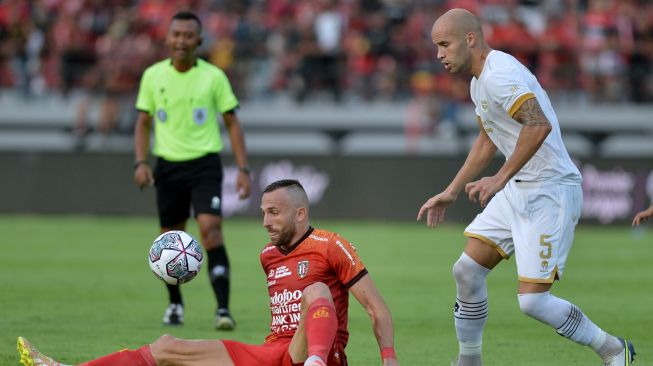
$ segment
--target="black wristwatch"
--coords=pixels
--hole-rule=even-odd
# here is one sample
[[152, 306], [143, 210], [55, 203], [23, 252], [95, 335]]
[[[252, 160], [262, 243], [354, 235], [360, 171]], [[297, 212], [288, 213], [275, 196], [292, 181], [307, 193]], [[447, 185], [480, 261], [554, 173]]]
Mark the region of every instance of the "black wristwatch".
[[147, 165], [147, 161], [145, 160], [138, 160], [134, 162], [133, 167], [135, 169], [137, 169], [140, 165], [144, 164]]

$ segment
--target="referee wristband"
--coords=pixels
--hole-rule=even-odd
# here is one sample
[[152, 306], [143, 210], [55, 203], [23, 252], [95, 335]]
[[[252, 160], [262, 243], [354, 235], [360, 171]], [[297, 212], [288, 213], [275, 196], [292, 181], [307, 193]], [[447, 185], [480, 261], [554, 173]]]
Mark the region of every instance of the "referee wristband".
[[135, 161], [133, 165], [133, 168], [136, 169], [141, 165], [143, 164], [147, 165], [147, 161], [145, 160], [137, 160], [139, 161]]
[[393, 347], [384, 347], [383, 349], [382, 347], [381, 354], [382, 360], [390, 358], [391, 359], [397, 359], [396, 356], [395, 351]]

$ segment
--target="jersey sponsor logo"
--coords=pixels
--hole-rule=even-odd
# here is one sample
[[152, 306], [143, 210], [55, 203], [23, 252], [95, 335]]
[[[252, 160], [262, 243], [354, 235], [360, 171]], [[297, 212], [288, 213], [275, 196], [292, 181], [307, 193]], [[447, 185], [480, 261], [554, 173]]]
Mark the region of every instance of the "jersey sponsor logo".
[[299, 261], [297, 265], [297, 273], [300, 279], [303, 279], [308, 274], [309, 266], [309, 261], [307, 260], [303, 260], [305, 261]]
[[282, 278], [288, 276], [289, 276], [293, 273], [285, 266], [281, 266], [281, 267], [276, 268], [275, 272], [274, 279]]
[[166, 122], [167, 120], [167, 113], [163, 108], [159, 108], [156, 113], [157, 119], [161, 122]]
[[275, 280], [269, 280], [267, 281], [268, 287], [270, 287], [276, 284], [278, 282]]
[[336, 243], [338, 245], [348, 258], [351, 261], [352, 265], [356, 265], [356, 263], [352, 256], [349, 252], [339, 240], [337, 240]]
[[270, 278], [274, 276], [275, 272], [275, 270], [274, 269], [270, 269], [270, 271], [268, 273], [267, 278]]
[[261, 254], [263, 254], [269, 251], [274, 249], [275, 247], [276, 246], [271, 245], [266, 247], [262, 250]]
[[277, 333], [297, 329], [300, 320], [302, 291], [301, 290], [289, 291], [288, 289], [284, 289], [284, 291], [280, 293], [276, 291], [270, 296], [270, 307], [272, 319], [270, 328], [273, 333]]
[[310, 237], [308, 238], [311, 238], [318, 241], [328, 241], [329, 239], [324, 237], [320, 237], [312, 234], [308, 236]]
[[193, 119], [195, 123], [199, 125], [203, 125], [206, 121], [208, 112], [207, 113], [207, 108], [203, 107], [199, 107], [201, 108], [194, 108], [193, 111]]
[[302, 297], [302, 291], [300, 290], [289, 291], [288, 289], [285, 289], [280, 293], [276, 291], [270, 296], [270, 301], [272, 305], [284, 305], [290, 302], [298, 302]]

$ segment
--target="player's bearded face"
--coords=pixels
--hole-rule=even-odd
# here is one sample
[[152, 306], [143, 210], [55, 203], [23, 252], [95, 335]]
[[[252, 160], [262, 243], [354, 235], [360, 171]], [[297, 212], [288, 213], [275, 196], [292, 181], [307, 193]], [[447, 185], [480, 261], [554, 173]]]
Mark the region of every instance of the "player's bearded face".
[[263, 214], [263, 225], [267, 230], [271, 243], [276, 246], [285, 246], [290, 245], [297, 231], [296, 219], [297, 217], [297, 208], [288, 204], [282, 191], [274, 191], [263, 195], [261, 207]]
[[296, 229], [293, 217], [287, 217], [285, 222], [281, 222], [273, 226], [268, 228], [268, 234], [270, 238], [272, 244], [276, 246], [287, 246], [292, 244], [291, 241], [295, 235]]

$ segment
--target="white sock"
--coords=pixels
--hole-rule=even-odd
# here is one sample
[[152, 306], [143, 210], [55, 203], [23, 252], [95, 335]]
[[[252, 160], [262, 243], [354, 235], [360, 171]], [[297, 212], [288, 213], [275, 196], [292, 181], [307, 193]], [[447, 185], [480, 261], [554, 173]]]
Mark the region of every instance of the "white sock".
[[621, 351], [621, 345], [617, 338], [606, 333], [597, 326], [575, 305], [563, 299], [558, 298], [552, 295], [548, 292], [540, 293], [519, 294], [518, 298], [521, 310], [526, 314], [542, 322], [555, 328], [557, 333], [580, 344], [589, 346], [599, 354], [603, 359]]
[[305, 365], [309, 365], [311, 362], [316, 361], [320, 361], [324, 364], [326, 365], [326, 362], [320, 358], [320, 357], [316, 355], [311, 355], [313, 356], [308, 357], [304, 363]]
[[459, 354], [465, 356], [480, 355], [482, 350], [482, 334], [486, 322], [488, 311], [488, 304], [486, 278], [490, 270], [484, 267], [479, 264], [466, 254], [462, 252], [462, 255], [454, 265], [453, 270], [453, 274], [456, 281], [457, 292], [456, 297], [456, 303], [454, 307], [454, 319], [457, 336], [459, 343]]

